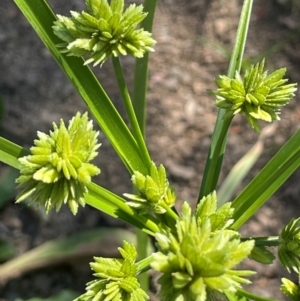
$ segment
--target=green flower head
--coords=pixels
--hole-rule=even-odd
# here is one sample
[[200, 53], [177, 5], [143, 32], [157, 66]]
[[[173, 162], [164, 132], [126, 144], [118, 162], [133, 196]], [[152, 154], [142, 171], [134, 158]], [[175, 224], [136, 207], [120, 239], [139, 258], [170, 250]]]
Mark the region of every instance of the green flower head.
[[86, 289], [86, 293], [74, 300], [75, 301], [144, 301], [150, 298], [148, 296], [140, 287], [140, 285], [136, 277], [137, 273], [137, 265], [135, 262], [137, 255], [134, 245], [124, 241], [123, 248], [118, 248], [123, 259], [115, 259], [95, 257], [95, 262], [90, 264], [95, 277], [99, 278], [88, 283]]
[[216, 201], [216, 196], [214, 194], [202, 199], [200, 204], [197, 208], [196, 213], [192, 214], [190, 206], [185, 202], [182, 207], [182, 217], [177, 220], [176, 227], [176, 233], [167, 232], [156, 234], [156, 239], [158, 244], [159, 252], [153, 255], [152, 267], [163, 274], [159, 280], [161, 287], [159, 295], [161, 301], [212, 301], [215, 294], [230, 292], [235, 292], [244, 283], [249, 283], [251, 282], [243, 277], [255, 274], [251, 271], [239, 270], [234, 270], [233, 267], [240, 263], [243, 259], [249, 255], [254, 245], [254, 241], [250, 240], [241, 242], [239, 233], [226, 228], [232, 223], [230, 219], [232, 212], [230, 204], [218, 210], [211, 210], [215, 207]]
[[279, 116], [281, 106], [286, 105], [295, 94], [294, 94], [297, 89], [295, 84], [285, 84], [288, 80], [283, 78], [286, 72], [286, 68], [281, 68], [270, 74], [266, 71], [264, 71], [264, 59], [262, 62], [251, 66], [251, 68], [247, 70], [243, 80], [238, 71], [233, 79], [223, 75], [216, 78], [217, 90], [212, 92], [217, 97], [216, 104], [218, 107], [228, 110], [224, 118], [240, 113], [245, 114], [250, 125], [258, 132], [260, 131], [258, 120], [263, 120], [269, 122], [276, 120], [280, 120]]
[[66, 43], [57, 45], [64, 49], [61, 51], [73, 56], [86, 56], [85, 64], [101, 65], [112, 55], [116, 57], [120, 55], [125, 55], [129, 54], [138, 58], [143, 57], [145, 52], [153, 51], [152, 46], [156, 43], [149, 32], [142, 29], [136, 29], [137, 26], [148, 14], [143, 12], [143, 6], [132, 4], [124, 11], [124, 0], [111, 0], [110, 6], [107, 0], [86, 0], [87, 12], [83, 11], [80, 13], [71, 11], [71, 18], [63, 16], [57, 15], [58, 20], [54, 22], [53, 30], [56, 35]]
[[30, 148], [31, 155], [20, 158], [21, 168], [21, 175], [16, 181], [23, 190], [17, 198], [17, 202], [21, 202], [30, 196], [32, 203], [36, 202], [45, 207], [47, 213], [56, 206], [57, 212], [63, 204], [68, 204], [73, 214], [77, 214], [78, 205], [85, 206], [84, 193], [88, 192], [87, 186], [91, 181], [91, 177], [100, 173], [100, 169], [94, 165], [89, 163], [97, 154], [97, 149], [101, 146], [97, 142], [98, 132], [94, 131], [92, 121], [88, 121], [88, 116], [86, 112], [84, 115], [78, 114], [70, 121], [67, 129], [62, 119], [59, 127], [53, 122], [54, 130], [48, 135], [38, 131], [38, 139], [34, 141], [35, 146]]
[[299, 273], [300, 265], [300, 218], [296, 219], [292, 219], [288, 225], [283, 228], [280, 235], [280, 239], [281, 243], [278, 248], [278, 255], [279, 259], [282, 264], [290, 273], [292, 268], [295, 272]]
[[134, 172], [132, 177], [132, 181], [135, 187], [139, 190], [140, 194], [139, 195], [129, 194], [123, 194], [131, 200], [126, 203], [130, 206], [139, 210], [139, 214], [144, 214], [154, 212], [158, 214], [162, 214], [166, 212], [166, 207], [171, 207], [175, 205], [176, 199], [176, 195], [174, 191], [170, 188], [168, 180], [167, 180], [165, 168], [161, 164], [158, 168], [153, 161], [150, 170], [150, 175], [145, 176], [138, 171]]

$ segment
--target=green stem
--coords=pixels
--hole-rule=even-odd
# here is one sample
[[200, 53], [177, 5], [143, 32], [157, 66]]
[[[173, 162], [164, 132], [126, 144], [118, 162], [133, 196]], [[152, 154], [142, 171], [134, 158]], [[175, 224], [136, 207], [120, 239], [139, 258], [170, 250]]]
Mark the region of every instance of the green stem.
[[[208, 158], [206, 164], [203, 178], [199, 196], [199, 200], [206, 196], [214, 190], [216, 186], [218, 181], [218, 177], [221, 169], [226, 143], [227, 133], [232, 120], [232, 118], [224, 119], [219, 118], [219, 116], [224, 115], [220, 109], [218, 118], [216, 122], [215, 132], [213, 136]], [[217, 137], [220, 139], [215, 139]]]
[[[145, 116], [146, 98], [148, 82], [148, 65], [150, 52], [146, 52], [143, 58], [136, 59], [134, 79], [133, 100], [133, 104], [136, 116], [142, 133], [145, 134], [145, 124], [146, 120]], [[144, 0], [144, 11], [148, 13], [147, 17], [142, 21], [141, 26], [145, 31], [152, 32], [153, 23], [157, 1], [158, 0]]]
[[137, 263], [137, 275], [140, 275], [145, 272], [151, 269], [151, 266], [150, 265], [153, 260], [153, 256], [151, 255], [138, 262]]
[[[145, 140], [146, 114], [146, 98], [148, 83], [148, 65], [150, 53], [148, 52], [144, 54], [144, 57], [136, 59], [135, 68], [134, 78], [133, 97], [132, 101], [134, 109], [139, 125], [141, 131]], [[141, 26], [145, 31], [152, 32], [153, 23], [157, 1], [158, 0], [144, 0], [144, 11], [148, 13], [147, 17], [142, 21]], [[136, 229], [137, 243], [138, 259], [141, 260], [147, 256], [148, 246], [149, 240], [147, 234], [143, 232], [139, 229]], [[149, 291], [149, 275], [146, 273], [142, 273], [139, 277], [139, 281], [142, 289], [147, 292]]]
[[239, 295], [247, 298], [251, 300], [258, 301], [279, 301], [275, 299], [262, 297], [249, 292], [241, 289], [238, 289], [237, 292]]
[[130, 124], [132, 128], [133, 135], [136, 140], [142, 157], [144, 161], [146, 166], [150, 168], [151, 160], [143, 135], [139, 126], [131, 100], [129, 93], [123, 73], [119, 58], [112, 56], [112, 60], [119, 87], [122, 97], [123, 101], [129, 120]]
[[264, 246], [268, 247], [273, 246], [278, 246], [281, 244], [281, 240], [280, 240], [279, 236], [270, 236], [266, 237], [255, 237], [243, 238], [241, 239], [242, 241], [253, 240], [255, 241], [255, 246]]
[[[211, 147], [209, 153], [206, 163], [204, 174], [198, 200], [215, 190], [218, 181], [226, 146], [227, 134], [232, 118], [223, 120], [226, 110], [220, 108], [218, 115], [212, 139]], [[245, 0], [242, 10], [236, 39], [228, 70], [228, 77], [234, 77], [236, 70], [240, 71], [245, 46], [250, 19], [253, 0]]]
[[[102, 204], [103, 200], [111, 205], [115, 207], [115, 216], [130, 223], [131, 224], [136, 226], [136, 222], [143, 226], [143, 232], [144, 231], [153, 236], [156, 232], [160, 232], [160, 228], [158, 226], [158, 220], [150, 215], [141, 215], [126, 204], [126, 201], [120, 197], [116, 195], [110, 191], [105, 189], [104, 188], [93, 183], [87, 185], [89, 190], [89, 194], [87, 195], [86, 202], [90, 205], [102, 211]], [[90, 195], [96, 197], [96, 201], [95, 201], [87, 196]], [[140, 226], [138, 227], [142, 230], [142, 227]], [[99, 202], [96, 202], [98, 198]]]
[[179, 217], [173, 209], [169, 207], [166, 203], [163, 202], [161, 205], [166, 211], [167, 216], [171, 218], [172, 218], [173, 221], [176, 221]]
[[242, 10], [236, 38], [234, 47], [230, 62], [227, 76], [230, 77], [234, 77], [236, 71], [240, 71], [242, 64], [243, 60], [243, 56], [246, 43], [251, 14], [253, 4], [253, 0], [244, 0], [244, 2]]
[[[136, 230], [137, 248], [138, 257], [137, 258], [140, 262], [148, 256], [148, 252], [149, 240], [147, 233], [143, 232], [143, 231], [137, 228]], [[149, 277], [147, 273], [144, 273], [141, 272], [138, 277], [141, 288], [146, 292], [150, 291], [149, 290]], [[147, 271], [150, 268], [143, 270], [143, 272]]]

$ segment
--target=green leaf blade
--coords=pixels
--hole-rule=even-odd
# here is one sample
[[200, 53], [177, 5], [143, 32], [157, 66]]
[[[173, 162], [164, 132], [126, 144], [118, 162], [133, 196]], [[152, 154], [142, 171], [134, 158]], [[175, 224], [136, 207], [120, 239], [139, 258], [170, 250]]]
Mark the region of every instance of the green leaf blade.
[[29, 154], [29, 152], [25, 149], [24, 149], [10, 141], [2, 137], [0, 137], [0, 161], [4, 163], [17, 169], [20, 169], [21, 166], [18, 160], [18, 158]]
[[233, 217], [235, 221], [232, 227], [233, 229], [237, 229], [245, 223], [278, 189], [287, 179], [300, 165], [300, 130], [298, 130], [268, 163], [232, 203], [232, 205], [235, 209]]

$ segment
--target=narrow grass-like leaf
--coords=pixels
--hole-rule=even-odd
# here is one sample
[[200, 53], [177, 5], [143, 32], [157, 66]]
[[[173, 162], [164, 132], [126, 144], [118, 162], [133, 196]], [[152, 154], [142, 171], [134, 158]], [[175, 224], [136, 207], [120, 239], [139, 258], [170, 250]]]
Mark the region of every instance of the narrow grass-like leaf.
[[29, 154], [28, 150], [25, 149], [2, 137], [0, 137], [0, 161], [13, 167], [17, 169], [20, 169], [20, 162], [19, 164], [18, 158]]
[[258, 295], [252, 293], [245, 290], [239, 289], [237, 289], [237, 294], [241, 296], [250, 299], [248, 300], [259, 301], [278, 301], [280, 300], [264, 297], [262, 297]]
[[0, 262], [2, 262], [12, 257], [13, 256], [15, 251], [13, 247], [9, 242], [5, 240], [0, 238]]
[[300, 165], [300, 130], [298, 130], [285, 144], [241, 193], [234, 201], [232, 205], [235, 209], [233, 217], [235, 222], [231, 227], [236, 230], [241, 226], [265, 203]]
[[55, 294], [47, 298], [34, 297], [29, 299], [25, 300], [18, 298], [13, 301], [71, 301], [75, 299], [75, 298], [79, 296], [79, 293], [74, 291], [65, 289], [66, 290], [62, 290]]
[[17, 170], [9, 167], [6, 168], [3, 173], [1, 171], [0, 182], [0, 209], [9, 201], [13, 198], [15, 190], [15, 185], [16, 187], [15, 180], [19, 174]]
[[148, 167], [142, 158], [135, 140], [124, 122], [113, 105], [111, 101], [91, 71], [87, 66], [83, 66], [83, 60], [79, 58], [66, 56], [59, 52], [56, 45], [61, 42], [53, 33], [52, 26], [55, 19], [55, 15], [45, 1], [37, 0], [14, 0], [15, 2], [51, 53], [73, 84], [82, 97], [96, 119], [102, 130], [113, 146], [121, 159], [130, 172], [137, 170], [147, 175]]
[[222, 184], [218, 190], [217, 195], [218, 193], [218, 206], [220, 206], [226, 202], [230, 200], [235, 191], [249, 171], [253, 165], [259, 157], [263, 149], [263, 143], [259, 140], [242, 158], [238, 161], [230, 171], [228, 175], [222, 183]]
[[[84, 259], [90, 260], [94, 256], [118, 256], [117, 247], [122, 244], [123, 240], [131, 242], [135, 242], [135, 235], [127, 230], [107, 228], [102, 228], [79, 232], [69, 237], [47, 242], [1, 265], [0, 266], [0, 282], [4, 283], [10, 279], [21, 275], [26, 272], [39, 268], [45, 267], [67, 262], [77, 264], [78, 261]], [[115, 247], [116, 254], [111, 253]]]
[[158, 221], [155, 217], [145, 214], [146, 215], [141, 215], [136, 211], [127, 205], [124, 199], [105, 189], [104, 188], [93, 183], [88, 185], [89, 193], [85, 195], [86, 203], [114, 217], [122, 220], [138, 228], [151, 235], [153, 235], [157, 232], [159, 232]]
[[218, 205], [219, 207], [231, 199], [233, 194], [244, 178], [256, 162], [260, 156], [263, 150], [263, 146], [265, 138], [269, 137], [270, 135], [274, 133], [276, 127], [274, 123], [264, 128], [258, 140], [252, 148], [234, 165], [218, 190]]

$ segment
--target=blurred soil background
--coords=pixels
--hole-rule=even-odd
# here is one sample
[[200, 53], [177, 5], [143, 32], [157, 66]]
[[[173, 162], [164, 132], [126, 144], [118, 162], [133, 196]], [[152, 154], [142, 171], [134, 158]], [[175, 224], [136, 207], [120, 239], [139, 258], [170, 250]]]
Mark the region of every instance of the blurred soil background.
[[[205, 90], [215, 89], [214, 78], [217, 74], [226, 74], [230, 53], [235, 37], [242, 1], [236, 0], [159, 0], [153, 35], [158, 42], [151, 57], [147, 117], [147, 142], [153, 158], [157, 164], [162, 163], [166, 166], [170, 181], [175, 187], [180, 200], [187, 200], [195, 204], [217, 112], [213, 99]], [[36, 136], [37, 130], [47, 132], [52, 128], [52, 121], [59, 122], [61, 117], [67, 122], [77, 111], [86, 112], [85, 105], [13, 2], [9, 0], [0, 0], [0, 91], [5, 105], [4, 116], [1, 122], [1, 135], [24, 147], [30, 147]], [[300, 1], [266, 0], [255, 1], [246, 49], [244, 66], [248, 66], [266, 56], [268, 71], [285, 66], [288, 70], [287, 75], [292, 82], [300, 82]], [[13, 197], [0, 211], [0, 238], [10, 241], [13, 245], [17, 256], [51, 239], [63, 238], [82, 230], [103, 227], [128, 227], [122, 223], [106, 216], [87, 206], [74, 217], [66, 208], [57, 214], [52, 211], [46, 218], [40, 211], [22, 204], [14, 204]], [[92, 279], [88, 263], [90, 259], [83, 262], [61, 263], [57, 266], [34, 270], [0, 285], [0, 300], [13, 301], [19, 298], [25, 300], [32, 297], [48, 297], [66, 287], [83, 294], [86, 282]], [[242, 229], [243, 235], [250, 236], [278, 235], [281, 228], [292, 217], [300, 216], [300, 171], [298, 170], [275, 195]], [[266, 140], [263, 154], [244, 181], [241, 188], [245, 186], [280, 147], [300, 126], [299, 91], [296, 97], [282, 110], [281, 121], [277, 123], [275, 134]], [[96, 179], [98, 183], [120, 195], [131, 191], [130, 178], [105, 137], [101, 135], [102, 144], [97, 161], [102, 171]], [[243, 116], [236, 116], [230, 130], [227, 150], [220, 182], [226, 176], [232, 167], [259, 138], [247, 124]], [[280, 278], [287, 275], [277, 262], [267, 267], [249, 261], [247, 265], [258, 270], [251, 287], [253, 291], [266, 297], [286, 300], [279, 290]], [[110, 62], [106, 62], [102, 68], [97, 67], [93, 70], [120, 112], [124, 113]], [[62, 1], [58, 0], [48, 0], [55, 13], [69, 16], [69, 10], [85, 10], [84, 0]], [[128, 79], [128, 83], [132, 84], [134, 58], [127, 57], [122, 59]], [[104, 254], [115, 256], [117, 247], [112, 243], [105, 243], [99, 247], [97, 257]], [[0, 165], [0, 178], [7, 170], [4, 165]]]

